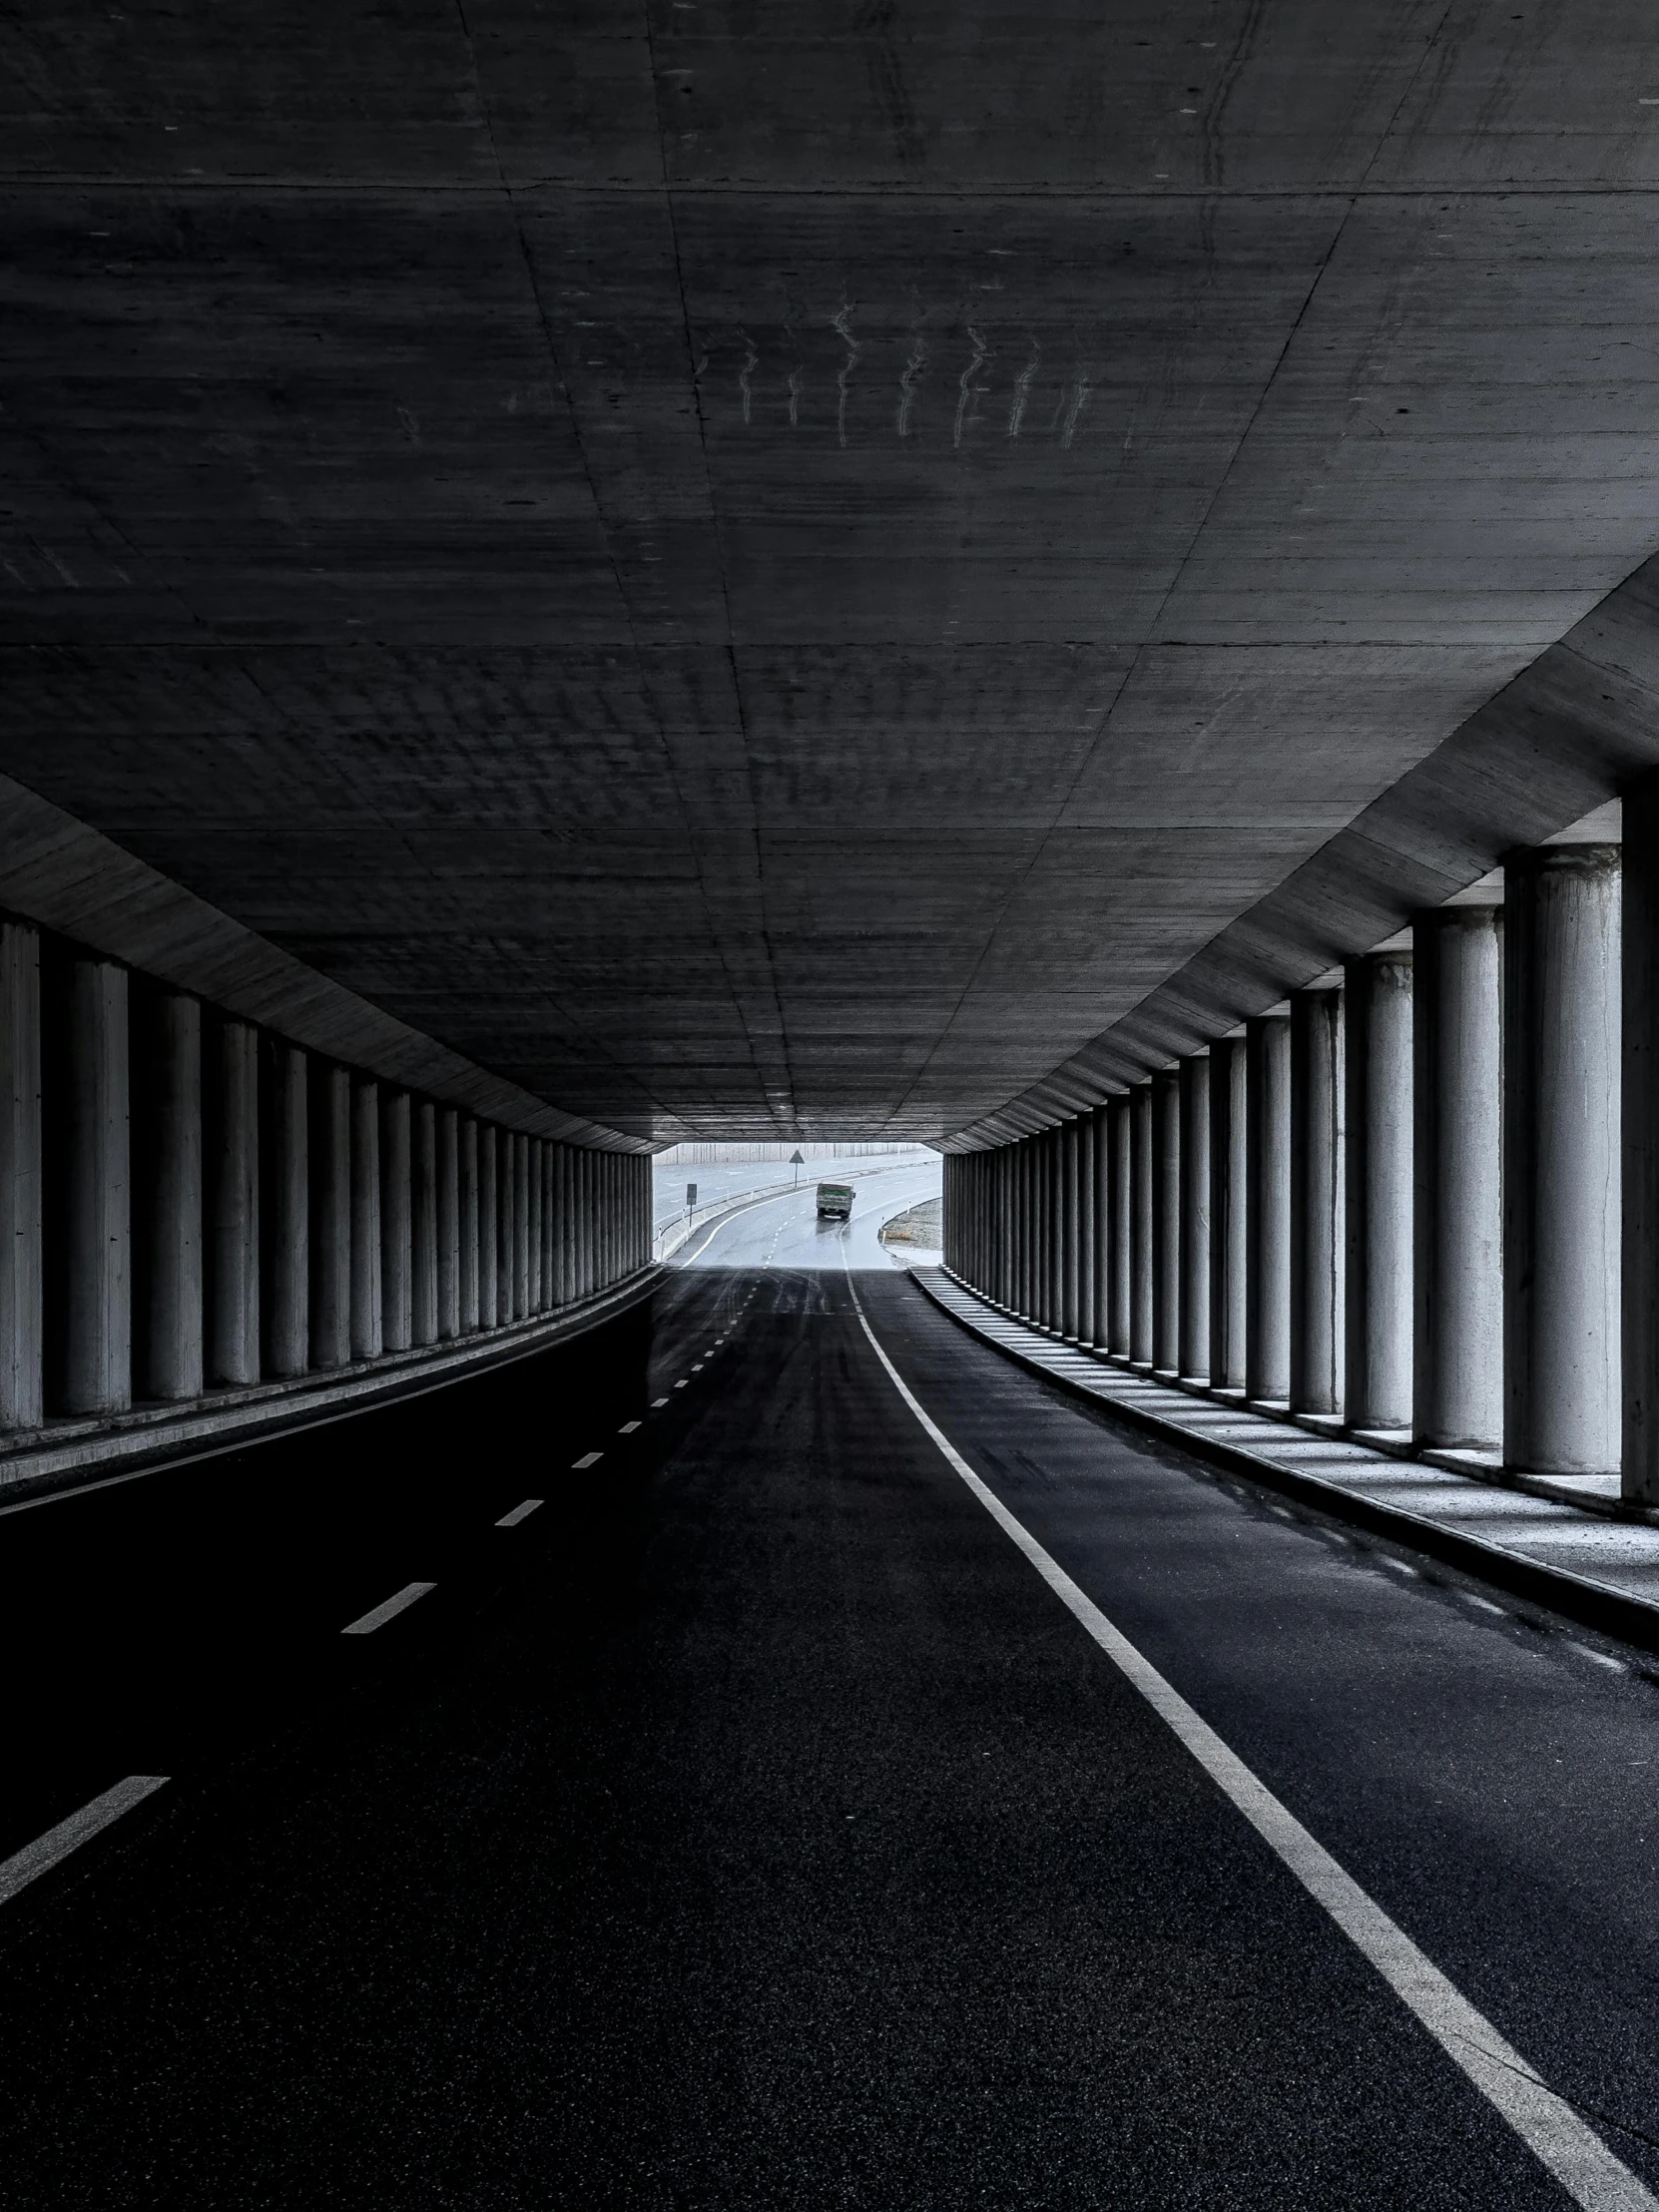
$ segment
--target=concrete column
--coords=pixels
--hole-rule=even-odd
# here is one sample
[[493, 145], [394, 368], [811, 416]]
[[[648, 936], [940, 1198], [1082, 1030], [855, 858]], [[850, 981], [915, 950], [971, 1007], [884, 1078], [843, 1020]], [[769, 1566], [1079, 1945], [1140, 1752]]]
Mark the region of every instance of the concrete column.
[[1047, 1326], [1052, 1333], [1063, 1334], [1064, 1318], [1064, 1275], [1065, 1245], [1063, 1227], [1064, 1201], [1064, 1147], [1059, 1124], [1046, 1132], [1048, 1168], [1046, 1198], [1048, 1247]]
[[576, 1297], [579, 1302], [587, 1299], [593, 1287], [592, 1255], [591, 1176], [591, 1154], [584, 1146], [576, 1151], [573, 1162], [574, 1248]]
[[561, 1143], [556, 1147], [555, 1166], [556, 1209], [555, 1232], [556, 1274], [558, 1302], [561, 1306], [568, 1305], [574, 1297], [574, 1248], [573, 1152], [568, 1145]]
[[211, 1382], [229, 1384], [253, 1383], [261, 1379], [260, 1144], [258, 1031], [241, 1021], [223, 1020], [213, 1023], [213, 1143], [210, 1167], [211, 1290], [208, 1372]]
[[529, 1142], [530, 1182], [530, 1312], [540, 1315], [550, 1303], [550, 1274], [547, 1251], [547, 1148], [542, 1139], [532, 1137]]
[[203, 1226], [202, 1009], [197, 999], [168, 990], [147, 990], [131, 998], [134, 1162], [134, 1340], [136, 1391], [145, 1398], [176, 1402], [201, 1395], [205, 1380]]
[[616, 1282], [621, 1275], [621, 1204], [622, 1156], [609, 1153], [606, 1157], [607, 1217], [609, 1226], [607, 1236], [607, 1287]]
[[1088, 1319], [1088, 1341], [1094, 1348], [1104, 1350], [1110, 1342], [1112, 1208], [1111, 1203], [1111, 1180], [1113, 1135], [1109, 1104], [1097, 1105], [1092, 1114], [1093, 1136], [1091, 1145], [1093, 1258], [1091, 1268], [1092, 1299]]
[[1181, 1257], [1180, 1234], [1180, 1086], [1178, 1070], [1160, 1071], [1152, 1080], [1152, 1224], [1153, 1365], [1156, 1372], [1175, 1373], [1179, 1365]]
[[128, 981], [126, 971], [109, 961], [76, 954], [60, 970], [64, 1004], [55, 1010], [61, 1043], [52, 1123], [59, 1198], [48, 1251], [52, 1266], [52, 1407], [64, 1413], [109, 1413], [131, 1403], [130, 1192]]
[[582, 1217], [584, 1286], [586, 1295], [593, 1296], [602, 1288], [602, 1247], [598, 1232], [599, 1189], [600, 1185], [598, 1154], [585, 1150], [582, 1156], [583, 1194]]
[[1626, 795], [1623, 802], [1621, 1138], [1623, 1215], [1621, 1244], [1623, 1371], [1622, 1491], [1627, 1498], [1647, 1504], [1659, 1503], [1659, 779], [1657, 775]]
[[1097, 1302], [1096, 1275], [1096, 1122], [1093, 1112], [1084, 1115], [1077, 1124], [1078, 1191], [1077, 1262], [1078, 1289], [1076, 1337], [1084, 1345], [1094, 1344], [1094, 1320]]
[[0, 920], [0, 1428], [35, 1427], [44, 1419], [40, 956], [38, 932], [20, 923]]
[[509, 1326], [515, 1318], [514, 1287], [516, 1245], [515, 1219], [517, 1198], [516, 1151], [511, 1131], [498, 1129], [496, 1136], [496, 1312], [498, 1325]]
[[428, 1100], [411, 1101], [411, 1236], [410, 1341], [413, 1346], [429, 1346], [438, 1340], [437, 1126], [435, 1105]]
[[486, 1329], [498, 1327], [498, 1259], [497, 1130], [489, 1123], [476, 1124], [478, 1173], [477, 1180], [478, 1241], [477, 1250], [479, 1327]]
[[344, 1068], [311, 1060], [309, 1116], [310, 1216], [309, 1352], [312, 1369], [325, 1370], [343, 1366], [350, 1360], [351, 1264], [351, 1079]]
[[309, 1200], [307, 1057], [303, 1050], [276, 1039], [265, 1039], [261, 1143], [262, 1373], [279, 1380], [303, 1375], [309, 1366]]
[[1247, 1239], [1246, 1387], [1250, 1400], [1287, 1403], [1290, 1389], [1290, 1022], [1284, 1015], [1259, 1016], [1247, 1024], [1247, 1152], [1249, 1164]]
[[1109, 1348], [1113, 1354], [1129, 1358], [1133, 1339], [1134, 1289], [1134, 1154], [1133, 1133], [1134, 1105], [1132, 1095], [1111, 1101], [1111, 1238]]
[[1622, 1430], [1620, 1356], [1620, 851], [1616, 844], [1544, 846], [1505, 861], [1503, 1193], [1504, 1371], [1504, 1461], [1510, 1466], [1544, 1472], [1608, 1473], [1620, 1467]]
[[564, 1280], [566, 1284], [566, 1303], [574, 1305], [582, 1300], [582, 1153], [572, 1144], [564, 1149]]
[[1008, 1212], [1004, 1198], [1004, 1171], [1008, 1162], [1007, 1146], [997, 1146], [992, 1153], [987, 1153], [984, 1169], [984, 1191], [986, 1195], [986, 1224], [989, 1228], [989, 1267], [991, 1271], [991, 1298], [1005, 1306], [1008, 1289], [1004, 1275], [1004, 1241], [1008, 1224]]
[[460, 1333], [461, 1266], [459, 1172], [460, 1159], [459, 1116], [454, 1108], [438, 1108], [436, 1118], [437, 1168], [437, 1334], [440, 1341], [453, 1341]]
[[351, 1195], [350, 1349], [353, 1360], [376, 1359], [383, 1349], [381, 1265], [381, 1198], [378, 1085], [371, 1079], [351, 1079]]
[[1018, 1312], [1027, 1320], [1035, 1319], [1037, 1287], [1037, 1217], [1036, 1156], [1034, 1140], [1028, 1136], [1020, 1141], [1021, 1274]]
[[480, 1265], [479, 1126], [472, 1116], [463, 1115], [458, 1118], [457, 1141], [458, 1213], [457, 1229], [458, 1329], [463, 1336], [475, 1332], [480, 1324]]
[[612, 1162], [610, 1154], [599, 1153], [594, 1162], [595, 1245], [595, 1288], [601, 1292], [610, 1286], [612, 1261], [612, 1212], [610, 1200], [612, 1181]]
[[[1235, 1230], [1239, 1237], [1238, 1259], [1242, 1260], [1244, 1214], [1242, 1189], [1236, 1192], [1233, 1177], [1233, 1097], [1234, 1055], [1237, 1048], [1242, 1091], [1243, 1061], [1242, 1040], [1222, 1038], [1212, 1043], [1209, 1065], [1211, 1261], [1210, 1272], [1210, 1367], [1212, 1386], [1243, 1388], [1242, 1303], [1239, 1314], [1239, 1338], [1234, 1336], [1230, 1296]], [[1241, 1140], [1244, 1108], [1242, 1096], [1239, 1107]], [[1242, 1283], [1243, 1267], [1237, 1269]]]
[[1154, 1267], [1156, 1156], [1152, 1083], [1138, 1083], [1132, 1091], [1131, 1285], [1131, 1358], [1135, 1364], [1151, 1367], [1154, 1358], [1155, 1312]]
[[1076, 1341], [1079, 1315], [1080, 1187], [1080, 1168], [1077, 1121], [1068, 1119], [1058, 1129], [1059, 1153], [1060, 1290], [1058, 1328], [1064, 1339]]
[[1047, 1209], [1047, 1132], [1039, 1132], [1026, 1139], [1026, 1200], [1028, 1211], [1028, 1246], [1027, 1269], [1030, 1320], [1040, 1327], [1046, 1307], [1048, 1232]]
[[996, 1274], [997, 1225], [994, 1205], [996, 1162], [994, 1152], [979, 1155], [975, 1173], [979, 1222], [978, 1235], [979, 1261], [982, 1283], [994, 1293]]
[[514, 1187], [513, 1194], [513, 1313], [515, 1321], [523, 1321], [530, 1313], [530, 1227], [529, 1142], [527, 1134], [515, 1131], [512, 1138]]
[[1343, 1214], [1343, 1012], [1341, 991], [1330, 988], [1298, 991], [1291, 997], [1291, 1341], [1290, 1397], [1293, 1410], [1334, 1415], [1342, 1409], [1346, 1241]]
[[1345, 991], [1346, 1171], [1346, 1373], [1344, 1407], [1349, 1426], [1367, 1430], [1406, 1430], [1411, 1422], [1412, 1251], [1412, 960], [1409, 951], [1366, 955], [1347, 964]]
[[1034, 1326], [1041, 1326], [1046, 1303], [1046, 1169], [1047, 1161], [1045, 1133], [1039, 1132], [1030, 1137], [1031, 1273], [1031, 1299], [1029, 1317]]
[[1492, 1449], [1502, 1434], [1501, 1161], [1501, 910], [1492, 907], [1463, 906], [1420, 912], [1413, 921], [1414, 1006], [1413, 1011], [1413, 1429], [1422, 1446]]
[[380, 1136], [382, 1343], [387, 1354], [409, 1350], [412, 1339], [412, 1202], [410, 1099], [406, 1090], [382, 1091]]
[[1210, 1125], [1211, 1062], [1208, 1053], [1184, 1058], [1180, 1064], [1180, 1304], [1179, 1373], [1187, 1379], [1208, 1381], [1210, 1365], [1211, 1172]]
[[1212, 1049], [1212, 1065], [1220, 1058], [1220, 1071], [1212, 1083], [1212, 1156], [1220, 1183], [1212, 1189], [1212, 1385], [1243, 1392], [1246, 1387], [1248, 1354], [1250, 1167], [1249, 1132], [1249, 1050], [1246, 1036], [1221, 1039]]

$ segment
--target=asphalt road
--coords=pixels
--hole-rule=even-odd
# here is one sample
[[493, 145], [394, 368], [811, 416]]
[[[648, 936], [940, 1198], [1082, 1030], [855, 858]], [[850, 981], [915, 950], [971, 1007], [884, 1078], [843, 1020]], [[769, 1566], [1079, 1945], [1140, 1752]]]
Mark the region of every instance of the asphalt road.
[[[0, 1520], [0, 1636], [11, 1731], [4, 1853], [126, 1774], [169, 1774], [167, 1786], [0, 1908], [0, 2198], [32, 2207], [1556, 2207], [1570, 2202], [1232, 1807], [988, 1516], [900, 1399], [852, 1312], [852, 1286], [908, 1386], [983, 1480], [1268, 1785], [1650, 2186], [1659, 2181], [1654, 1785], [1659, 1688], [1622, 1655], [1251, 1494], [1089, 1412], [970, 1341], [901, 1274], [773, 1266], [675, 1273], [651, 1323], [400, 1407]], [[415, 1579], [435, 1586], [371, 1635], [339, 1629]]]
[[850, 1184], [854, 1194], [851, 1220], [817, 1219], [817, 1175], [797, 1191], [762, 1200], [695, 1233], [670, 1264], [688, 1268], [906, 1268], [912, 1255], [880, 1245], [879, 1230], [886, 1221], [941, 1190], [942, 1166], [936, 1157], [867, 1175]]

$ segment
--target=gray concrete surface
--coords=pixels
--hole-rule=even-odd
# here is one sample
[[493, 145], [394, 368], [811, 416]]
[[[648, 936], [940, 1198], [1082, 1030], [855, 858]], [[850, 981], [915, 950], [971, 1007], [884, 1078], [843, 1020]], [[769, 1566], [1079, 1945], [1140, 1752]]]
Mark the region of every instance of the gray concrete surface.
[[[658, 5], [647, 19], [397, 0], [366, 41], [339, 10], [186, 0], [161, 27], [72, 0], [7, 25], [0, 130], [15, 317], [6, 348], [5, 773], [109, 835], [224, 914], [505, 1085], [629, 1137], [1027, 1127], [1204, 1038], [1580, 813], [1658, 753], [1652, 599], [1655, 125], [1640, 90], [1649, 24], [1635, 0], [1566, 15], [1414, 0], [1324, 15], [1283, 0], [1103, 10], [795, 11], [761, 38], [742, 11]], [[56, 914], [75, 882], [45, 854], [36, 875]]]

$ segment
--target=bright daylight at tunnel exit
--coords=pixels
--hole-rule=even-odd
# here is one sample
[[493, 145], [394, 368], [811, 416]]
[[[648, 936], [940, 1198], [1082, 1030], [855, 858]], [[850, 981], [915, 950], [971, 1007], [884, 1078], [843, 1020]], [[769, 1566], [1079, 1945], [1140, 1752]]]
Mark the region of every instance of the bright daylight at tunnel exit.
[[0, 21], [0, 2200], [22, 2212], [782, 2212], [1659, 2211], [1659, 26], [1637, 0], [32, 0]]

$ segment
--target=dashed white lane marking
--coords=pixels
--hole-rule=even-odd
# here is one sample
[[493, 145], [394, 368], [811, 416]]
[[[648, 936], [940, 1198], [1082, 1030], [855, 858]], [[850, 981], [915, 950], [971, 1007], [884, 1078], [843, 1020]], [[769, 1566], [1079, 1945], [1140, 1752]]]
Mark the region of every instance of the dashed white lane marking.
[[1564, 1641], [1567, 1648], [1577, 1655], [1605, 1668], [1621, 1672], [1625, 1671], [1623, 1663], [1617, 1658], [1567, 1637]]
[[93, 1837], [164, 1786], [169, 1777], [136, 1775], [127, 1777], [0, 1864], [0, 1903], [4, 1903]]
[[411, 1583], [376, 1607], [342, 1629], [341, 1634], [358, 1635], [371, 1633], [403, 1611], [435, 1587], [435, 1583], [423, 1581]]
[[687, 1379], [680, 1379], [671, 1386], [675, 1389], [687, 1386]]
[[618, 1433], [625, 1435], [634, 1432], [642, 1424], [637, 1419], [626, 1422], [619, 1428]]
[[1471, 1591], [1462, 1590], [1457, 1593], [1466, 1604], [1501, 1618], [1505, 1610], [1502, 1606]]
[[669, 1402], [669, 1398], [665, 1395], [652, 1401], [653, 1409], [658, 1409], [664, 1406]]
[[544, 1500], [537, 1498], [528, 1498], [513, 1508], [494, 1523], [498, 1527], [512, 1527], [519, 1524], [540, 1507]]
[[690, 1373], [694, 1374], [702, 1372], [703, 1363], [694, 1363]]
[[596, 1463], [603, 1455], [601, 1451], [595, 1450], [582, 1455], [572, 1462], [573, 1469], [578, 1470], [585, 1469]]
[[1253, 1773], [1035, 1540], [966, 1462], [910, 1391], [870, 1328], [848, 1269], [847, 1282], [860, 1327], [899, 1395], [957, 1475], [1089, 1634], [1458, 2067], [1585, 2212], [1659, 2212], [1659, 2202], [1564, 2099], [1558, 2095]]

